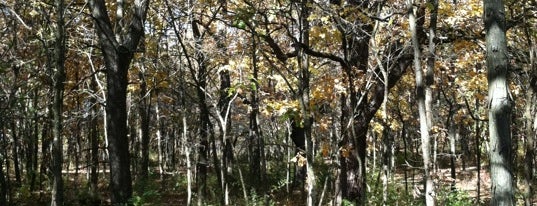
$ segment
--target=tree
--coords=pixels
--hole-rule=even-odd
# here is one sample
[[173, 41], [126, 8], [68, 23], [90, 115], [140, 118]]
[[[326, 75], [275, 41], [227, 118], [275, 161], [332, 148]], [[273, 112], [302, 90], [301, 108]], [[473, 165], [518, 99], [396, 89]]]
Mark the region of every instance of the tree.
[[116, 5], [115, 28], [112, 24], [104, 0], [89, 0], [89, 8], [94, 21], [95, 28], [97, 32], [106, 70], [107, 83], [106, 100], [106, 116], [108, 124], [106, 130], [109, 140], [108, 148], [109, 152], [110, 176], [110, 187], [112, 204], [127, 204], [132, 194], [132, 180], [130, 170], [130, 166], [129, 143], [127, 137], [127, 127], [126, 123], [127, 119], [126, 100], [127, 88], [128, 80], [127, 75], [130, 64], [138, 47], [140, 40], [144, 34], [143, 28], [144, 22], [148, 8], [149, 0], [135, 0], [132, 6], [132, 12], [129, 25], [125, 22], [129, 19], [124, 16], [123, 9], [125, 8], [124, 1], [118, 1]]
[[483, 18], [486, 34], [486, 59], [488, 86], [489, 110], [488, 114], [489, 118], [490, 158], [491, 190], [491, 205], [515, 205], [514, 196], [512, 162], [511, 127], [511, 112], [513, 104], [509, 90], [507, 76], [509, 69], [508, 54], [506, 38], [506, 32], [507, 28], [503, 0], [484, 0], [484, 13]]
[[54, 55], [53, 64], [54, 68], [53, 89], [54, 96], [53, 107], [53, 128], [52, 155], [52, 163], [51, 170], [53, 174], [52, 191], [51, 206], [60, 206], [64, 204], [63, 185], [62, 173], [63, 155], [62, 121], [64, 82], [66, 78], [65, 69], [66, 39], [64, 17], [64, 9], [65, 5], [63, 0], [55, 0], [56, 12], [56, 17], [54, 51]]
[[430, 138], [429, 134], [430, 122], [427, 116], [426, 97], [426, 85], [423, 77], [423, 73], [421, 65], [421, 47], [419, 39], [418, 28], [416, 17], [416, 13], [414, 6], [414, 1], [410, 0], [407, 5], [408, 9], [409, 22], [412, 38], [412, 45], [414, 53], [414, 67], [416, 86], [416, 95], [418, 106], [421, 139], [422, 145], [422, 155], [424, 167], [425, 204], [429, 206], [435, 205], [434, 195], [434, 182], [432, 181], [431, 170]]

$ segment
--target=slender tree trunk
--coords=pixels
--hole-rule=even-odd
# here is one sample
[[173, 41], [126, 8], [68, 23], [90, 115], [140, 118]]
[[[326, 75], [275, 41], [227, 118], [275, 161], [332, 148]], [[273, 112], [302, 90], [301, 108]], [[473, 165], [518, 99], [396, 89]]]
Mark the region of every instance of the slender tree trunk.
[[[206, 100], [206, 95], [205, 91], [207, 82], [207, 68], [206, 61], [207, 59], [205, 55], [202, 51], [202, 35], [198, 27], [198, 23], [192, 20], [191, 24], [195, 40], [195, 47], [200, 52], [196, 52], [196, 56], [198, 67], [197, 76], [191, 77], [196, 80], [196, 90], [198, 97], [198, 103], [200, 110], [199, 120], [200, 126], [200, 143], [198, 149], [197, 177], [198, 194], [198, 205], [202, 205], [206, 199], [205, 195], [207, 191], [207, 169], [209, 166], [209, 150], [210, 148], [209, 139], [213, 129], [210, 120], [210, 112]], [[194, 75], [193, 68], [191, 67], [192, 74]], [[221, 182], [219, 175], [218, 178], [218, 182]], [[215, 170], [219, 171], [216, 167]]]
[[[406, 126], [404, 121], [402, 121], [401, 136], [404, 146], [404, 156], [405, 162], [408, 162], [408, 148], [406, 130]], [[404, 169], [405, 195], [409, 195], [408, 180], [408, 171], [409, 165], [406, 165]]]
[[[450, 156], [451, 176], [452, 181], [451, 186], [451, 190], [454, 191], [456, 190], [456, 142], [456, 131], [457, 129], [455, 124], [453, 123], [449, 123], [448, 126], [448, 135], [450, 143]], [[451, 119], [451, 115], [449, 119]]]
[[495, 205], [510, 206], [515, 204], [514, 196], [512, 162], [511, 123], [512, 100], [508, 89], [507, 74], [509, 69], [507, 43], [506, 42], [506, 31], [505, 12], [504, 5], [502, 0], [484, 0], [484, 13], [483, 18], [485, 26], [486, 36], [486, 64], [488, 72], [487, 78], [488, 82], [489, 114], [490, 163], [491, 185], [491, 205]]
[[[478, 203], [480, 203], [481, 189], [481, 143], [480, 141], [481, 135], [480, 120], [476, 119], [475, 122], [475, 136], [476, 154], [477, 174], [477, 196], [476, 198]], [[475, 108], [476, 114], [479, 110], [479, 101], [476, 97], [475, 104]]]
[[[97, 100], [93, 95], [90, 99], [90, 110], [88, 118], [89, 134], [88, 132], [89, 137], [90, 151], [90, 159], [87, 161], [90, 161], [89, 187], [91, 196], [94, 201], [93, 205], [96, 205], [97, 200], [98, 188], [98, 176], [99, 156], [98, 152], [99, 148], [99, 140], [98, 121], [98, 117]], [[90, 84], [92, 91], [96, 91], [97, 88], [96, 81], [93, 77]]]
[[148, 176], [149, 162], [149, 131], [150, 113], [149, 115], [150, 110], [151, 94], [147, 90], [147, 86], [145, 76], [142, 70], [138, 75], [140, 80], [140, 101], [139, 108], [141, 131], [141, 152], [140, 175], [143, 180], [147, 180]]
[[[524, 167], [524, 176], [523, 185], [525, 186], [524, 193], [524, 200], [525, 206], [529, 206], [532, 205], [533, 193], [534, 185], [533, 187], [534, 177], [533, 171], [534, 167], [534, 148], [535, 134], [536, 136], [534, 122], [536, 117], [535, 110], [536, 109], [534, 104], [526, 104], [525, 112], [524, 117], [526, 121], [526, 133], [524, 145], [525, 156]], [[537, 98], [535, 97], [535, 93], [537, 85], [531, 85], [532, 88], [527, 91], [526, 102], [535, 102]], [[535, 83], [535, 79], [531, 80]], [[530, 78], [536, 78], [534, 76]]]
[[188, 130], [187, 118], [186, 115], [185, 108], [183, 108], [182, 122], [183, 128], [182, 135], [183, 147], [187, 169], [187, 204], [185, 205], [189, 206], [191, 205], [192, 193], [192, 168], [190, 156], [190, 146], [192, 146], [188, 144], [188, 140], [187, 136]]
[[427, 122], [429, 128], [433, 127], [433, 110], [432, 106], [433, 98], [433, 89], [432, 87], [434, 83], [434, 73], [436, 57], [436, 47], [435, 43], [437, 24], [438, 4], [438, 0], [428, 0], [432, 7], [430, 15], [429, 30], [428, 40], [429, 39], [428, 45], [427, 66], [424, 79], [425, 89], [425, 102]]
[[64, 192], [62, 175], [63, 153], [62, 123], [63, 103], [63, 99], [64, 83], [66, 78], [65, 69], [66, 39], [64, 19], [64, 9], [65, 5], [63, 0], [56, 0], [55, 3], [57, 11], [55, 38], [54, 59], [54, 71], [55, 69], [53, 91], [54, 95], [53, 110], [53, 130], [52, 153], [52, 164], [51, 169], [53, 178], [51, 196], [51, 206], [60, 206], [64, 205]]
[[414, 51], [414, 64], [416, 80], [416, 100], [418, 104], [420, 127], [422, 146], [422, 155], [424, 167], [424, 177], [425, 199], [426, 205], [430, 206], [435, 205], [434, 185], [432, 179], [431, 179], [430, 144], [429, 128], [426, 107], [425, 90], [426, 86], [423, 79], [423, 74], [421, 66], [421, 50], [418, 36], [417, 23], [413, 0], [408, 0], [407, 4], [409, 20], [410, 30], [412, 34], [412, 44]]
[[[302, 118], [302, 124], [304, 131], [303, 135], [306, 157], [306, 178], [305, 184], [307, 193], [306, 204], [309, 206], [315, 205], [314, 199], [316, 195], [315, 186], [315, 175], [313, 166], [314, 156], [313, 140], [311, 135], [312, 121], [312, 115], [310, 109], [310, 76], [311, 76], [309, 68], [310, 64], [310, 59], [302, 47], [298, 52], [298, 62], [300, 71], [299, 80], [299, 88], [298, 90], [299, 100]], [[299, 20], [300, 36], [299, 41], [305, 46], [309, 47], [309, 35], [310, 25], [308, 19], [310, 15], [310, 0], [302, 0], [299, 16]]]
[[[533, 204], [534, 187], [533, 184], [535, 180], [534, 174], [535, 148], [535, 141], [537, 126], [537, 109], [535, 104], [526, 104], [526, 109], [525, 113], [526, 125], [525, 158], [525, 165], [524, 170], [525, 176], [523, 184], [525, 185], [526, 189], [524, 193], [524, 198], [525, 206], [529, 206]], [[537, 102], [537, 61], [535, 55], [537, 55], [537, 49], [532, 40], [532, 37], [529, 30], [526, 26], [525, 31], [528, 44], [530, 48], [530, 59], [529, 84], [530, 88], [528, 89], [526, 98], [526, 102]]]
[[253, 88], [251, 92], [250, 102], [252, 110], [251, 110], [249, 118], [249, 148], [251, 156], [250, 165], [250, 182], [255, 184], [251, 186], [255, 188], [263, 184], [263, 183], [258, 180], [262, 180], [261, 169], [261, 156], [260, 152], [259, 143], [261, 136], [258, 122], [259, 106], [259, 102], [258, 93], [259, 89], [258, 76], [258, 70], [257, 57], [255, 56], [257, 48], [256, 45], [256, 40], [254, 35], [252, 35], [252, 62], [253, 70], [251, 83]]
[[8, 189], [7, 185], [6, 176], [4, 172], [4, 165], [6, 154], [6, 148], [7, 150], [5, 143], [6, 142], [4, 126], [4, 119], [3, 119], [1, 120], [0, 121], [0, 135], [2, 138], [2, 142], [0, 142], [0, 148], [2, 148], [2, 152], [0, 152], [0, 205], [8, 205], [7, 197]]
[[160, 113], [159, 108], [160, 110], [160, 103], [158, 99], [159, 94], [157, 91], [155, 95], [156, 97], [155, 109], [156, 123], [156, 129], [157, 143], [157, 147], [159, 171], [160, 178], [163, 178], [164, 168], [163, 156], [162, 145], [162, 134], [163, 130]]
[[11, 128], [13, 140], [12, 145], [13, 165], [14, 169], [16, 186], [17, 185], [21, 185], [22, 183], [21, 176], [21, 172], [19, 158], [19, 140], [17, 123], [13, 122], [11, 124]]

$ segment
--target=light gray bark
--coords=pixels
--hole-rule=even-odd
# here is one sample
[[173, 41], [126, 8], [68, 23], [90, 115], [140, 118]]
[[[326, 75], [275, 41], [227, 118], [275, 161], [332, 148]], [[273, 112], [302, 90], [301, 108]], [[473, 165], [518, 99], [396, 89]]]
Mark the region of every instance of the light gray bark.
[[416, 100], [418, 104], [422, 149], [422, 155], [424, 167], [425, 204], [429, 206], [435, 205], [434, 183], [431, 178], [430, 172], [431, 168], [430, 151], [430, 145], [429, 126], [427, 119], [425, 96], [425, 90], [426, 86], [423, 77], [421, 62], [421, 52], [416, 23], [416, 17], [413, 0], [408, 0], [407, 4], [410, 29], [412, 36], [412, 44], [414, 52], [414, 66], [415, 70], [416, 92]]
[[488, 74], [489, 121], [490, 157], [491, 191], [491, 205], [495, 205], [509, 206], [514, 205], [514, 198], [512, 164], [511, 131], [510, 129], [511, 121], [512, 100], [509, 93], [507, 78], [507, 73], [509, 68], [508, 59], [506, 37], [505, 12], [503, 0], [484, 0], [484, 13], [483, 17], [485, 25], [486, 37], [486, 63]]

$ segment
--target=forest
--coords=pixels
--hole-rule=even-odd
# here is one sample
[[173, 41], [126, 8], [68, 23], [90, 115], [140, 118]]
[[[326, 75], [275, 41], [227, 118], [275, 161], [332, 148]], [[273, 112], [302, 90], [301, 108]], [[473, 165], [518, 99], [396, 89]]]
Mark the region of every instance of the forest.
[[0, 206], [23, 205], [130, 205], [409, 205], [521, 205], [537, 205], [535, 156], [537, 124], [537, 0], [152, 0], [0, 0]]

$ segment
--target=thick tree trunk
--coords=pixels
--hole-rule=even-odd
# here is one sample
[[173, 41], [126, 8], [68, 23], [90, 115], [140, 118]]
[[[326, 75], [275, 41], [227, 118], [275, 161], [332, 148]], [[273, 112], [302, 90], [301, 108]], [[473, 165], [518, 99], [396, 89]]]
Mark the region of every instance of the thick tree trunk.
[[506, 39], [506, 31], [505, 12], [504, 5], [502, 0], [484, 0], [484, 13], [483, 18], [485, 26], [486, 36], [486, 64], [488, 72], [487, 78], [488, 82], [489, 114], [490, 163], [491, 185], [491, 205], [502, 205], [510, 206], [515, 204], [514, 197], [512, 162], [511, 124], [511, 120], [512, 100], [509, 91], [507, 79], [507, 75], [509, 67], [508, 58], [508, 53]]
[[123, 204], [128, 202], [132, 194], [132, 180], [130, 170], [130, 158], [127, 134], [127, 127], [126, 123], [127, 119], [126, 96], [127, 78], [127, 72], [128, 66], [127, 62], [120, 61], [118, 65], [114, 63], [107, 66], [107, 98], [106, 109], [108, 125], [107, 131], [109, 139], [108, 149], [109, 153], [110, 175], [110, 188], [112, 192], [112, 204]]
[[[128, 79], [127, 75], [130, 64], [137, 49], [138, 44], [143, 34], [143, 24], [147, 11], [149, 0], [142, 1], [136, 0], [131, 8], [133, 9], [133, 17], [128, 28], [128, 32], [124, 35], [114, 32], [104, 0], [90, 0], [89, 5], [90, 11], [93, 17], [105, 63], [107, 79], [106, 104], [106, 113], [108, 144], [110, 171], [110, 187], [112, 204], [127, 204], [132, 195], [132, 181], [130, 169], [130, 165], [129, 142], [127, 136], [127, 114], [126, 99]], [[119, 24], [115, 26], [121, 32], [124, 25]], [[118, 16], [118, 22], [122, 21], [121, 16]]]

